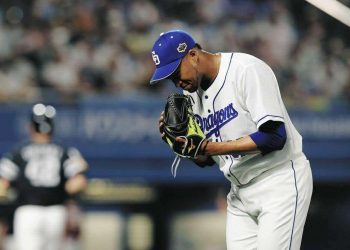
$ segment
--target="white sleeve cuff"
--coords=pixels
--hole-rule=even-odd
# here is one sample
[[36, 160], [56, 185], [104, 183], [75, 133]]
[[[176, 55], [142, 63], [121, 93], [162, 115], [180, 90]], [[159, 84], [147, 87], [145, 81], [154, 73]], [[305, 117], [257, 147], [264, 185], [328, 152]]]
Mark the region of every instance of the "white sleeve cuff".
[[275, 115], [267, 115], [263, 117], [258, 120], [257, 124], [257, 128], [259, 128], [261, 125], [270, 120], [273, 121], [277, 121], [284, 122], [284, 117]]

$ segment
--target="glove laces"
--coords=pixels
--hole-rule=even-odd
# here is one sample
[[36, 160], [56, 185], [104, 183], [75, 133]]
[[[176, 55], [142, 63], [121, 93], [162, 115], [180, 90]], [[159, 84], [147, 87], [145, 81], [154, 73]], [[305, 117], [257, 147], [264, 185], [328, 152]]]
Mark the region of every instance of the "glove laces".
[[[189, 156], [185, 156], [184, 154], [186, 149], [189, 142], [186, 136], [180, 136], [184, 139], [185, 139], [184, 145], [184, 149], [182, 151], [182, 155], [177, 153], [175, 153], [176, 155], [171, 167], [171, 172], [174, 178], [176, 178], [177, 170], [179, 166], [182, 157], [183, 158], [190, 158]], [[195, 156], [197, 155], [199, 150], [200, 150], [202, 144], [205, 140], [205, 138], [203, 138], [200, 143], [195, 154]], [[209, 140], [207, 140], [207, 142], [203, 149], [201, 150], [205, 151], [206, 146], [207, 147]]]
[[[174, 178], [176, 178], [177, 169], [178, 169], [181, 159], [182, 158], [185, 156], [175, 153], [176, 155], [176, 156], [172, 164], [171, 168], [171, 172]], [[180, 136], [184, 139], [185, 139], [184, 148], [182, 151], [182, 154], [184, 154], [185, 148], [186, 148], [188, 143], [188, 139], [184, 136]]]
[[174, 178], [176, 178], [177, 170], [179, 166], [181, 159], [182, 158], [178, 155], [177, 154], [172, 164], [171, 168], [171, 172]]

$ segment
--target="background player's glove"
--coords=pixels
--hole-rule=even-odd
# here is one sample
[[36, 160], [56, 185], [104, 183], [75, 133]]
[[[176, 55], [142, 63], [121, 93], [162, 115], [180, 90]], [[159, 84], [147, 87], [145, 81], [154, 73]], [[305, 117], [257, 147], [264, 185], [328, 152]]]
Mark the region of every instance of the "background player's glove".
[[181, 94], [173, 93], [168, 96], [164, 112], [164, 125], [163, 130], [165, 134], [164, 140], [166, 141], [175, 153], [181, 157], [194, 158], [198, 155], [202, 153], [201, 151], [203, 142], [207, 141], [200, 127], [196, 121], [193, 113], [191, 103], [189, 97]]

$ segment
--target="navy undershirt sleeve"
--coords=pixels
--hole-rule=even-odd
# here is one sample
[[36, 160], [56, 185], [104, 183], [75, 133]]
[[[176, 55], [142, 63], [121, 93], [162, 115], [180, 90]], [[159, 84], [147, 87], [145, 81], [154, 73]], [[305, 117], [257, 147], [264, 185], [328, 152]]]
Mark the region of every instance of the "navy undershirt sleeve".
[[256, 132], [250, 135], [252, 139], [256, 144], [258, 148], [262, 153], [264, 155], [277, 150], [281, 150], [283, 147], [286, 141], [287, 136], [286, 133], [285, 126], [283, 122], [273, 121], [267, 121], [267, 122], [263, 124], [259, 127], [259, 131]]

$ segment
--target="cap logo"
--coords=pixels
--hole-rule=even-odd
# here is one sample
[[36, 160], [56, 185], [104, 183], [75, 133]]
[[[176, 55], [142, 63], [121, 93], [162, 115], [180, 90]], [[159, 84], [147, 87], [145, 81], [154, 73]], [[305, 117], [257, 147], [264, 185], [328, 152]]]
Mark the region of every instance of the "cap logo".
[[180, 53], [185, 52], [186, 48], [187, 48], [187, 44], [185, 43], [180, 43], [177, 48], [177, 51]]
[[160, 60], [158, 55], [154, 53], [156, 52], [154, 51], [152, 51], [152, 58], [155, 64], [155, 65], [159, 65], [160, 64]]

